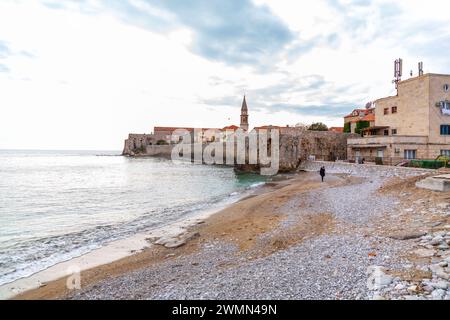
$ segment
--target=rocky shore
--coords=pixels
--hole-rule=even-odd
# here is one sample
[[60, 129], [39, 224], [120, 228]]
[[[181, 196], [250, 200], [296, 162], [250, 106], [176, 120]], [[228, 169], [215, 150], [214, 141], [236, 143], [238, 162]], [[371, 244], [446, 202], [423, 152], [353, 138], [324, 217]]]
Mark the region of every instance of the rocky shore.
[[147, 239], [153, 245], [143, 252], [114, 264], [82, 273], [82, 290], [68, 291], [64, 288], [65, 280], [46, 284], [43, 288], [26, 293], [18, 298], [109, 299], [440, 299], [450, 299], [449, 278], [449, 265], [450, 215], [449, 194], [417, 189], [414, 182], [430, 173], [422, 171], [395, 171], [390, 175], [386, 173], [361, 176], [359, 169], [340, 173], [338, 169], [331, 171], [322, 185], [316, 172], [296, 174], [287, 180], [269, 183], [264, 190], [241, 201], [203, 221], [176, 238], [164, 237]]

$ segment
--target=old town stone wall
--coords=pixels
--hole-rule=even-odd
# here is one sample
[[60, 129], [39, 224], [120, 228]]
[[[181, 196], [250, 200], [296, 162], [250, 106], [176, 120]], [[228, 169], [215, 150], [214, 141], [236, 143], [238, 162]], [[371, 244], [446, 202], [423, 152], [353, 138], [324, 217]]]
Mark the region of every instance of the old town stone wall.
[[[284, 131], [280, 136], [279, 144], [280, 148], [279, 159], [280, 172], [288, 172], [295, 171], [301, 163], [309, 159], [329, 161], [343, 160], [347, 159], [347, 138], [356, 136], [355, 135], [332, 132], [308, 131], [293, 128]], [[123, 154], [130, 156], [149, 156], [170, 158], [174, 145], [155, 145], [151, 135], [142, 135], [130, 134], [129, 138], [126, 140]], [[261, 166], [257, 164], [248, 164], [248, 152], [246, 153], [247, 164], [243, 165], [235, 165], [236, 169], [242, 171], [253, 171], [258, 172]], [[208, 145], [204, 144], [201, 150], [204, 150]], [[236, 163], [237, 156], [235, 151], [234, 159]], [[224, 149], [226, 152], [226, 145], [224, 142]], [[224, 163], [226, 162], [224, 153]], [[191, 151], [194, 152], [193, 146]]]

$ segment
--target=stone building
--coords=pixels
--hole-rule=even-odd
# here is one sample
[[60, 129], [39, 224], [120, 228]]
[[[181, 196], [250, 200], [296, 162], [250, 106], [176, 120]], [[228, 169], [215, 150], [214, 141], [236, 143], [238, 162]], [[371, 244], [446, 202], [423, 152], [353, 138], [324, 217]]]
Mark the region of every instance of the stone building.
[[395, 165], [410, 159], [435, 159], [441, 155], [450, 155], [450, 75], [430, 74], [425, 74], [398, 83], [398, 95], [379, 99], [374, 102], [375, 117], [373, 125], [363, 130], [364, 137], [348, 140], [348, 154], [349, 160], [358, 160], [364, 158], [368, 161], [373, 161], [377, 158], [382, 159], [384, 164]]
[[375, 108], [369, 107], [365, 109], [356, 109], [352, 111], [352, 113], [344, 117], [344, 132], [349, 133], [359, 133], [360, 128], [364, 127], [365, 125], [370, 126], [374, 125], [375, 117]]
[[227, 126], [221, 129], [219, 128], [203, 128], [181, 127], [154, 127], [153, 134], [130, 134], [127, 140], [125, 140], [123, 154], [126, 155], [134, 155], [148, 153], [145, 151], [147, 146], [164, 145], [168, 145], [175, 144], [181, 141], [186, 141], [186, 134], [190, 135], [189, 141], [193, 143], [208, 143], [218, 141], [226, 141], [231, 138], [238, 129], [249, 130], [249, 119], [248, 108], [245, 95], [242, 103], [240, 121], [241, 119], [240, 127], [233, 125]]
[[146, 152], [146, 147], [149, 145], [153, 145], [157, 143], [153, 134], [129, 134], [128, 139], [125, 140], [123, 154], [126, 155], [131, 155], [137, 153], [142, 153]]
[[202, 128], [180, 127], [155, 127], [153, 135], [155, 140], [161, 144], [173, 144], [183, 140], [185, 135], [189, 133], [191, 142], [200, 143], [205, 143], [212, 142], [216, 140], [221, 138], [222, 129], [216, 128]]

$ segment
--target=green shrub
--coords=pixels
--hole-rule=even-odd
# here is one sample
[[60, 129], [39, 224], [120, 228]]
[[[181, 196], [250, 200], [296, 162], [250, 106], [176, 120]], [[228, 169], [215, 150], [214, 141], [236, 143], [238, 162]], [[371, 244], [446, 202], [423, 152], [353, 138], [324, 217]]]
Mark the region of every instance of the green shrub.
[[445, 167], [450, 167], [450, 157], [448, 156], [444, 156], [443, 155], [439, 156], [436, 160], [440, 161], [444, 161], [445, 165]]
[[438, 169], [446, 166], [446, 165], [445, 161], [435, 160], [413, 160], [410, 162], [410, 166], [412, 167], [430, 169]]
[[158, 140], [156, 144], [159, 145], [168, 145], [168, 142], [164, 140]]
[[345, 123], [344, 126], [344, 133], [351, 133], [351, 123], [349, 122], [347, 123]]
[[309, 126], [308, 130], [313, 131], [328, 131], [328, 127], [324, 124], [320, 122], [316, 123], [314, 123]]
[[370, 122], [368, 121], [360, 121], [356, 123], [356, 126], [355, 133], [360, 134], [362, 133], [363, 129], [370, 127]]

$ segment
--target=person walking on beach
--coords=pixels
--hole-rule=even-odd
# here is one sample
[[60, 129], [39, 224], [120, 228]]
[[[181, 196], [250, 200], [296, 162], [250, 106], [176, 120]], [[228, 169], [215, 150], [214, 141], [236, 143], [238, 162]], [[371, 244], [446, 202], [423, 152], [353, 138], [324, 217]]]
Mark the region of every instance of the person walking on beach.
[[321, 167], [320, 171], [320, 175], [322, 179], [322, 182], [324, 182], [324, 178], [326, 174], [326, 170], [324, 166], [322, 167]]

